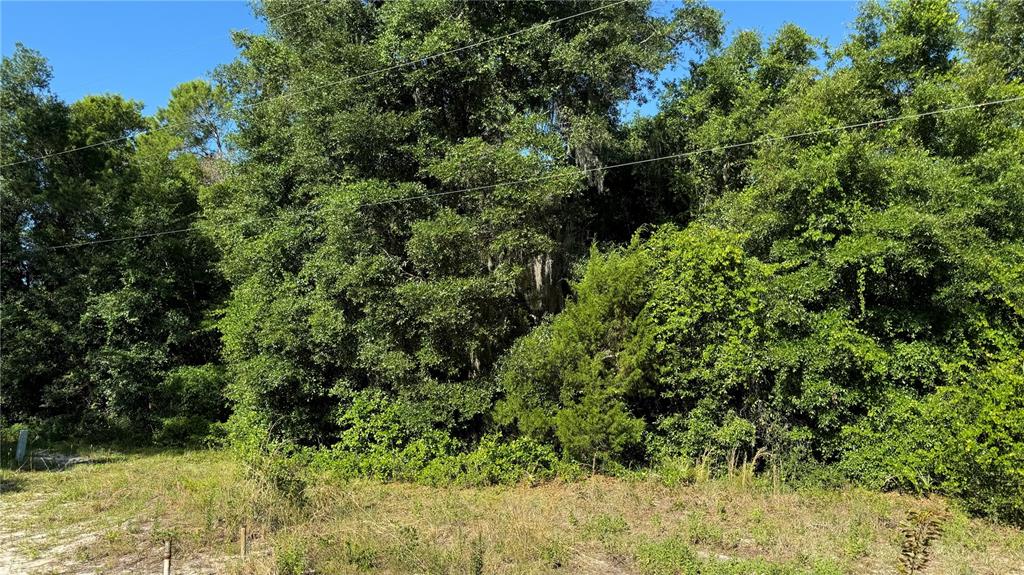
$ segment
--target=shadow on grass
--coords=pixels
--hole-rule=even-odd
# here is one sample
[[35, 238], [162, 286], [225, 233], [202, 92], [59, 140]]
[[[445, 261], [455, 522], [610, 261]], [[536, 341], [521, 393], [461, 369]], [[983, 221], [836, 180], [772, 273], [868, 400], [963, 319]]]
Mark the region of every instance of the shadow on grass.
[[14, 473], [5, 471], [1, 477], [0, 475], [0, 496], [19, 492], [24, 489], [26, 482], [24, 478], [18, 476]]
[[63, 471], [75, 466], [84, 465], [95, 465], [107, 463], [117, 460], [117, 457], [107, 456], [86, 456], [72, 455], [48, 451], [39, 451], [31, 454], [21, 469], [31, 471]]
[[86, 446], [67, 443], [51, 444], [46, 448], [30, 450], [27, 458], [20, 464], [16, 463], [13, 457], [0, 458], [0, 468], [6, 471], [54, 472], [67, 470], [77, 466], [88, 465], [98, 465], [121, 461], [131, 457], [158, 455], [176, 456], [197, 450], [197, 448], [154, 446], [129, 446], [117, 444], [90, 444]]

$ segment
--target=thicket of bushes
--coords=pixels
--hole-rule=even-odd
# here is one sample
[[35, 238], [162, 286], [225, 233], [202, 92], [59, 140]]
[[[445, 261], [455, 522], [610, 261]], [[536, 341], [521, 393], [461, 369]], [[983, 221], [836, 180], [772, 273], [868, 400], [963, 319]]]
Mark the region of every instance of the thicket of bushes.
[[[832, 47], [789, 25], [767, 39], [742, 31], [724, 45], [718, 13], [689, 1], [669, 17], [655, 17], [643, 2], [619, 3], [571, 19], [581, 6], [561, 2], [493, 4], [440, 0], [431, 2], [331, 2], [314, 11], [289, 11], [283, 2], [264, 5], [271, 32], [235, 35], [242, 55], [205, 82], [183, 85], [156, 118], [142, 118], [138, 105], [107, 95], [66, 106], [49, 93], [46, 63], [25, 49], [4, 61], [2, 146], [3, 167], [4, 415], [6, 422], [36, 420], [64, 433], [80, 426], [170, 444], [194, 442], [214, 426], [248, 453], [283, 453], [276, 466], [281, 485], [302, 491], [289, 466], [309, 464], [335, 473], [433, 483], [534, 481], [592, 466], [609, 473], [680, 460], [722, 467], [745, 461], [800, 477], [813, 469], [880, 488], [950, 493], [975, 512], [1024, 523], [1024, 103], [1024, 2], [971, 3], [963, 15], [947, 0], [865, 2], [849, 38]], [[624, 121], [619, 110], [688, 46], [696, 53], [687, 75], [668, 86], [655, 116]], [[560, 23], [386, 73], [352, 76], [555, 19]], [[204, 233], [166, 235], [58, 251], [48, 247], [195, 225]], [[34, 162], [44, 152], [121, 137], [147, 125], [163, 129], [112, 145]], [[605, 171], [604, 166], [667, 155], [677, 158]]]

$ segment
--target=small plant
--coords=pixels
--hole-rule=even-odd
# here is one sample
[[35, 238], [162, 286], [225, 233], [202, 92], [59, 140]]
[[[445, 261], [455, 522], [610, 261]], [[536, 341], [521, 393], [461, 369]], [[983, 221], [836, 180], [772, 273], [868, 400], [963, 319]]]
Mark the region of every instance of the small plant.
[[685, 485], [690, 485], [695, 483], [700, 472], [695, 464], [689, 458], [683, 457], [674, 457], [663, 460], [658, 466], [655, 471], [657, 477], [665, 486], [670, 488]]
[[687, 517], [683, 526], [683, 529], [690, 543], [696, 545], [707, 545], [718, 546], [723, 544], [725, 536], [720, 526], [713, 524], [696, 513], [691, 512]]
[[615, 536], [628, 531], [629, 525], [623, 517], [616, 515], [601, 514], [596, 517], [586, 525], [585, 531], [595, 537], [602, 542], [606, 542]]
[[363, 544], [355, 543], [351, 540], [346, 540], [344, 546], [343, 555], [345, 562], [351, 564], [361, 571], [370, 571], [376, 567], [376, 554], [373, 549]]
[[903, 538], [898, 568], [899, 572], [904, 575], [914, 575], [922, 573], [929, 559], [931, 546], [941, 533], [941, 528], [944, 517], [939, 513], [931, 510], [919, 511], [912, 510], [908, 514], [908, 519], [901, 525], [901, 531]]
[[540, 554], [543, 561], [546, 565], [553, 569], [557, 569], [562, 567], [568, 552], [564, 545], [557, 541], [551, 541], [541, 547]]
[[471, 546], [470, 565], [470, 573], [473, 575], [483, 575], [484, 569], [484, 563], [485, 545], [482, 537], [478, 535], [473, 541]]
[[305, 568], [305, 562], [303, 557], [292, 550], [288, 550], [278, 555], [277, 560], [277, 571], [283, 575], [303, 575]]
[[673, 575], [693, 572], [699, 567], [699, 561], [691, 549], [682, 540], [671, 538], [641, 545], [636, 554], [636, 562], [641, 572], [645, 575]]

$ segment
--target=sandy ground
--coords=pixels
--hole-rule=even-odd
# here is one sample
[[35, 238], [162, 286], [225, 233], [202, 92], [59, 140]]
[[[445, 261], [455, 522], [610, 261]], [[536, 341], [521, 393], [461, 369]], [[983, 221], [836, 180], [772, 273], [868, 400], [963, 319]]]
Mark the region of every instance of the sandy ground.
[[[10, 481], [11, 474], [0, 480], [0, 575], [121, 575], [162, 572], [163, 549], [155, 549], [148, 553], [143, 552], [119, 565], [92, 565], [90, 561], [84, 559], [90, 546], [102, 537], [102, 529], [90, 529], [88, 523], [69, 528], [57, 528], [42, 532], [25, 529], [35, 510], [46, 502], [52, 494], [33, 494], [32, 498], [20, 494], [17, 483]], [[34, 469], [60, 472], [74, 466], [101, 462], [93, 459], [46, 452], [36, 452], [30, 464]], [[207, 558], [190, 558], [185, 561], [173, 561], [172, 573], [195, 575], [214, 575], [224, 573], [225, 562]]]
[[[43, 499], [11, 501], [0, 495], [0, 575], [124, 575], [144, 573], [160, 573], [162, 568], [162, 549], [154, 549], [149, 553], [140, 553], [140, 557], [126, 558], [125, 563], [117, 565], [93, 565], [79, 559], [87, 548], [101, 537], [101, 532], [86, 530], [58, 530], [57, 534], [29, 532], [18, 528], [21, 519], [27, 516]], [[184, 561], [172, 561], [172, 573], [191, 575], [217, 575], [225, 572], [226, 561], [194, 557]]]
[[19, 525], [29, 516], [33, 507], [41, 503], [43, 499], [15, 500], [0, 496], [0, 574], [23, 575], [39, 573], [73, 573], [77, 575], [94, 574], [94, 570], [67, 568], [60, 558], [74, 553], [77, 549], [88, 545], [99, 536], [94, 533], [61, 533], [58, 539], [44, 533], [33, 533], [20, 529]]

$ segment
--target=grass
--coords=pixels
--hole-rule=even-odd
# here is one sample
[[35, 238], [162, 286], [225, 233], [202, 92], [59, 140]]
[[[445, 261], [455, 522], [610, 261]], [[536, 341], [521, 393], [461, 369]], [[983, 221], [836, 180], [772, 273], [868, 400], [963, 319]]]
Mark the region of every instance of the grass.
[[[925, 499], [853, 489], [795, 488], [745, 476], [678, 482], [650, 476], [621, 479], [594, 477], [574, 482], [551, 482], [534, 487], [441, 488], [369, 481], [338, 481], [322, 475], [311, 477], [291, 496], [247, 476], [242, 467], [224, 451], [100, 453], [105, 462], [57, 472], [37, 471], [17, 473], [17, 488], [0, 494], [3, 538], [20, 541], [15, 554], [39, 573], [122, 573], [159, 572], [164, 539], [175, 541], [175, 573], [295, 574], [314, 573], [537, 573], [633, 573], [647, 575], [852, 574], [897, 573], [906, 522], [919, 512], [945, 518], [923, 573], [970, 575], [1024, 573], [1024, 532], [966, 516], [940, 499]], [[252, 536], [250, 557], [244, 562], [237, 557], [239, 528], [245, 525]]]

